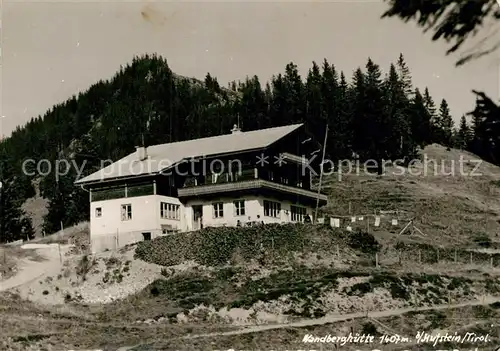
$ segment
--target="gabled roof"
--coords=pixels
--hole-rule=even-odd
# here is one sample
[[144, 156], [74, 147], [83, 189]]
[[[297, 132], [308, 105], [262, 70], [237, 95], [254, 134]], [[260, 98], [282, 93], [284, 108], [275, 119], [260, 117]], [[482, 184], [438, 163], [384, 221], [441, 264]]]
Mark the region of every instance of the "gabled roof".
[[75, 184], [81, 184], [134, 176], [142, 176], [150, 174], [156, 174], [181, 162], [193, 158], [206, 157], [236, 152], [241, 152], [260, 149], [267, 147], [300, 128], [303, 124], [291, 125], [231, 134], [157, 145], [147, 147], [147, 152], [148, 158], [142, 162], [138, 160], [136, 152], [132, 153], [118, 161], [88, 176], [76, 181]]

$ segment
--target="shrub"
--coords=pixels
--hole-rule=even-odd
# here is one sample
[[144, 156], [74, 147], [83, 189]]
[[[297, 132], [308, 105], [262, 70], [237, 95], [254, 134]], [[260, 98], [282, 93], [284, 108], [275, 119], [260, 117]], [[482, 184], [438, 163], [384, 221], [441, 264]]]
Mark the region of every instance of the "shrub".
[[429, 329], [433, 329], [442, 328], [447, 318], [445, 314], [441, 311], [431, 310], [430, 309], [428, 319], [431, 323], [429, 327]]
[[159, 279], [150, 284], [149, 288], [150, 292], [153, 296], [166, 295], [173, 300], [180, 300], [190, 298], [198, 294], [210, 292], [214, 287], [213, 282], [207, 278], [190, 274], [186, 274], [167, 279]]
[[360, 230], [355, 233], [349, 233], [347, 239], [347, 243], [352, 249], [359, 250], [364, 253], [373, 253], [378, 252], [381, 246], [377, 241], [374, 236], [366, 232]]
[[351, 296], [353, 295], [357, 296], [361, 296], [365, 295], [365, 294], [373, 291], [373, 288], [369, 282], [365, 282], [367, 283], [358, 283], [352, 286], [347, 292], [347, 294]]
[[378, 331], [376, 327], [373, 323], [369, 322], [362, 324], [362, 329], [361, 334], [364, 335], [368, 335], [377, 336], [381, 335]]
[[491, 307], [495, 309], [500, 309], [500, 302], [495, 302], [489, 305], [491, 306]]
[[112, 256], [106, 260], [106, 267], [109, 268], [110, 268], [119, 264], [120, 262], [120, 260], [116, 257]]
[[64, 301], [67, 303], [71, 302], [73, 299], [72, 297], [68, 292], [65, 296]]
[[89, 258], [89, 256], [85, 254], [78, 263], [76, 270], [77, 275], [81, 277], [84, 281], [86, 278], [86, 276], [92, 268], [96, 263], [97, 262], [93, 259]]
[[492, 246], [492, 242], [490, 237], [486, 234], [484, 233], [480, 233], [474, 238], [474, 242], [479, 246], [484, 248], [488, 248]]
[[[196, 232], [160, 237], [152, 241], [144, 241], [139, 243], [136, 249], [135, 257], [151, 263], [166, 266], [176, 265], [188, 260], [193, 260], [200, 264], [211, 266], [218, 266], [227, 264], [236, 254], [246, 260], [260, 258], [267, 255], [275, 257], [285, 257], [295, 251], [302, 251], [305, 245], [309, 244], [307, 240], [308, 234], [315, 227], [302, 224], [270, 224], [251, 227], [208, 227]], [[309, 234], [309, 238], [315, 236]]]

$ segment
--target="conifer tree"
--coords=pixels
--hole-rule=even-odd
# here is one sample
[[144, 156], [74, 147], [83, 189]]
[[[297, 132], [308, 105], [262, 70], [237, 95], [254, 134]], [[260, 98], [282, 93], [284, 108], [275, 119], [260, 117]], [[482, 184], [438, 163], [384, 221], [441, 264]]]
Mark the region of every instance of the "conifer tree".
[[306, 105], [304, 85], [298, 71], [298, 66], [291, 62], [285, 66], [285, 73], [283, 77], [285, 96], [285, 109], [286, 113], [289, 117], [291, 123], [300, 123], [305, 121], [305, 115]]
[[238, 99], [236, 103], [236, 112], [240, 118], [240, 127], [246, 131], [265, 128], [271, 126], [271, 122], [268, 113], [268, 103], [260, 82], [258, 76], [254, 76], [251, 78], [246, 78], [245, 82], [243, 82], [239, 88], [239, 92], [241, 93], [241, 98]]
[[424, 98], [424, 104], [427, 110], [428, 114], [430, 118], [430, 125], [431, 127], [428, 141], [429, 145], [431, 143], [438, 142], [439, 136], [439, 127], [440, 123], [439, 119], [439, 115], [436, 110], [436, 106], [434, 101], [432, 97], [429, 92], [427, 86], [424, 91], [423, 100]]
[[364, 102], [366, 99], [366, 91], [365, 76], [361, 69], [361, 68], [356, 69], [352, 78], [352, 84], [349, 102], [349, 107], [352, 113], [353, 146], [353, 151], [364, 158], [368, 158], [367, 151], [369, 148], [365, 136], [367, 135], [369, 128], [365, 120]]
[[407, 116], [409, 104], [402, 84], [400, 78], [397, 73], [396, 68], [393, 64], [391, 64], [389, 74], [384, 83], [386, 116], [387, 115], [390, 127], [390, 135], [388, 139], [388, 152], [391, 158], [394, 159], [404, 158], [404, 156], [413, 153], [409, 150], [413, 149], [413, 143], [411, 139], [410, 123]]
[[314, 61], [312, 67], [309, 71], [307, 76], [305, 89], [306, 91], [306, 114], [308, 123], [313, 131], [318, 135], [322, 132], [324, 132], [324, 127], [326, 124], [327, 117], [323, 109], [324, 106], [322, 86], [322, 77], [318, 65]]
[[365, 100], [361, 102], [364, 106], [365, 122], [368, 128], [364, 136], [367, 140], [368, 149], [365, 150], [365, 154], [377, 161], [378, 169], [378, 174], [382, 174], [382, 164], [384, 159], [390, 158], [390, 150], [392, 125], [390, 119], [384, 106], [384, 95], [381, 77], [381, 71], [378, 65], [369, 58], [366, 67], [366, 77], [365, 75], [366, 89]]
[[18, 193], [20, 189], [19, 185], [14, 178], [9, 179], [3, 178], [2, 183], [2, 187], [0, 190], [0, 233], [2, 236], [0, 242], [9, 242], [21, 239], [27, 239], [23, 234], [23, 222], [26, 226], [27, 221], [31, 221], [27, 218], [23, 221], [26, 215], [21, 208], [22, 202], [22, 198], [19, 198]]
[[336, 111], [338, 124], [337, 128], [341, 131], [338, 134], [341, 139], [339, 143], [335, 147], [335, 151], [337, 154], [337, 159], [347, 159], [351, 157], [352, 153], [353, 138], [352, 117], [350, 101], [350, 91], [344, 73], [341, 71], [338, 88]]
[[288, 96], [287, 86], [286, 85], [282, 74], [278, 74], [277, 76], [272, 77], [271, 82], [272, 89], [270, 93], [271, 97], [270, 110], [271, 118], [275, 126], [280, 126], [289, 124], [293, 123], [293, 119], [288, 112], [289, 112], [287, 108]]
[[437, 128], [439, 132], [439, 139], [436, 141], [441, 143], [445, 146], [450, 147], [452, 146], [452, 140], [454, 124], [450, 112], [448, 105], [444, 98], [441, 102], [439, 112], [439, 124]]
[[489, 161], [496, 164], [500, 164], [500, 106], [498, 106], [489, 98], [483, 93], [475, 92], [478, 98], [476, 102], [476, 109], [470, 113], [473, 117], [474, 135], [472, 146], [472, 151]]
[[410, 112], [411, 129], [413, 138], [416, 144], [422, 148], [429, 144], [431, 141], [430, 137], [431, 135], [431, 116], [429, 110], [423, 97], [418, 88], [416, 87], [414, 97], [411, 103]]
[[456, 134], [455, 143], [455, 147], [459, 148], [464, 150], [468, 148], [470, 143], [472, 139], [472, 133], [471, 129], [467, 123], [466, 117], [463, 115], [460, 120], [460, 124], [458, 130]]
[[397, 73], [400, 79], [403, 91], [406, 96], [409, 100], [413, 98], [414, 93], [411, 74], [409, 69], [404, 58], [403, 54], [401, 53], [398, 58], [397, 63]]
[[325, 124], [328, 123], [329, 127], [328, 146], [330, 155], [336, 159], [342, 158], [343, 150], [343, 139], [345, 126], [340, 115], [339, 97], [338, 76], [335, 67], [332, 65], [325, 59], [322, 66], [321, 89], [323, 101], [323, 105], [322, 109], [324, 112], [326, 120], [318, 131], [324, 133]]

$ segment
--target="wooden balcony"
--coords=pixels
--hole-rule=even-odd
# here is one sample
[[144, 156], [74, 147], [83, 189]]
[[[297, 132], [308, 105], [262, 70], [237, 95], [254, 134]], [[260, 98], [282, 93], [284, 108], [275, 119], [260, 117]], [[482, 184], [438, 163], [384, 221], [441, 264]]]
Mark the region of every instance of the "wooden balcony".
[[[247, 180], [243, 180], [230, 182], [226, 182], [218, 184], [209, 184], [193, 186], [189, 186], [178, 189], [178, 194], [179, 198], [187, 197], [191, 197], [220, 194], [233, 192], [253, 190], [264, 190], [287, 194], [288, 195], [301, 196], [309, 199], [310, 200], [316, 200], [318, 196], [317, 192], [274, 182], [268, 180], [258, 179], [251, 179]], [[326, 194], [320, 194], [319, 197], [320, 205], [325, 205], [328, 201]]]

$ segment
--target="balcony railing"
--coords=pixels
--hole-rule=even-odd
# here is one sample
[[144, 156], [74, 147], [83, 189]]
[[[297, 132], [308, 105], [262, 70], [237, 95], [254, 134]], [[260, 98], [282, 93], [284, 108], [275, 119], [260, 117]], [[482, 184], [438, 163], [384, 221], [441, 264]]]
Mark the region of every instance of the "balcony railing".
[[219, 184], [232, 183], [258, 179], [267, 180], [276, 183], [309, 190], [309, 186], [301, 186], [304, 185], [308, 185], [309, 182], [304, 179], [305, 183], [304, 183], [295, 177], [290, 177], [286, 175], [274, 174], [272, 171], [260, 170], [257, 174], [255, 169], [248, 170], [244, 170], [239, 173], [227, 173], [210, 175], [196, 178], [197, 177], [191, 177], [185, 180], [183, 188]]
[[[250, 180], [242, 180], [230, 182], [218, 183], [211, 183], [204, 185], [186, 187], [178, 190], [178, 197], [197, 196], [236, 191], [255, 189], [264, 189], [273, 190], [290, 194], [304, 196], [314, 200], [319, 196], [315, 191], [300, 188], [278, 183], [267, 180], [254, 178]], [[327, 203], [327, 196], [320, 193], [319, 198], [322, 203]]]
[[255, 169], [249, 170], [244, 170], [239, 173], [226, 173], [210, 175], [196, 178], [194, 177], [187, 178], [183, 188], [199, 186], [218, 184], [230, 183], [242, 181], [252, 180], [256, 179], [255, 174]]

